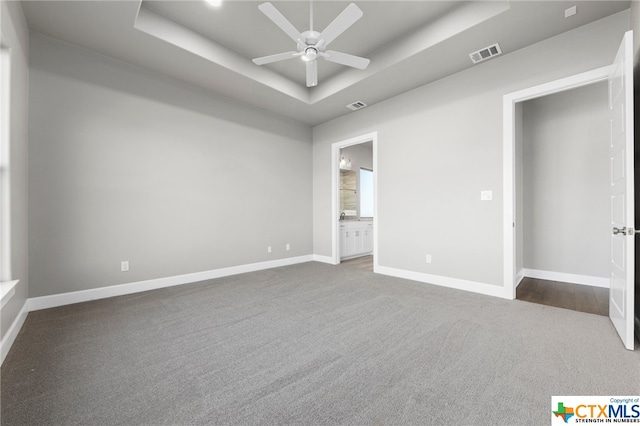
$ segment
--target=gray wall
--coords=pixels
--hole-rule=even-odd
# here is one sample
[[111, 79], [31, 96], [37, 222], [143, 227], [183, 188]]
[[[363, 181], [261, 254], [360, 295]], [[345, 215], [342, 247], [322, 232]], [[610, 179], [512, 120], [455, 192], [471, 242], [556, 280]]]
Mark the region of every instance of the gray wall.
[[351, 159], [351, 167], [344, 167], [344, 169], [357, 171], [361, 168], [373, 169], [373, 156], [372, 143], [364, 143], [345, 147], [340, 150], [340, 155], [345, 157], [346, 160]]
[[[251, 108], [163, 76], [36, 34], [31, 35], [31, 48], [29, 148], [30, 177], [30, 297], [42, 296], [303, 255], [312, 254], [312, 151], [310, 127], [260, 110]], [[130, 260], [130, 272], [120, 272], [120, 261]], [[291, 243], [291, 251], [284, 251], [287, 243]], [[273, 246], [273, 252], [268, 255], [266, 247]]]
[[20, 2], [11, 1], [7, 2], [3, 1], [0, 4], [0, 11], [2, 34], [2, 42], [12, 49], [11, 64], [10, 154], [11, 210], [11, 262], [12, 278], [20, 280], [14, 295], [2, 309], [0, 323], [0, 332], [2, 339], [26, 301], [29, 289], [28, 260], [28, 234], [27, 223], [28, 201], [27, 193], [28, 173], [27, 163], [28, 133], [27, 119], [28, 115], [28, 66], [29, 36], [27, 27]]
[[524, 268], [608, 278], [610, 273], [610, 228], [609, 131], [608, 84], [603, 82], [524, 102]]
[[631, 28], [634, 32], [634, 57], [635, 59], [634, 64], [637, 66], [640, 61], [640, 2], [636, 0], [631, 1], [630, 8], [630, 14]]
[[[396, 97], [313, 128], [314, 228], [314, 254], [331, 256], [331, 144], [378, 130], [378, 222], [379, 263], [383, 266], [497, 285], [503, 285], [502, 124], [502, 96], [508, 93], [612, 63], [623, 34], [629, 27], [629, 15], [626, 11], [495, 59]], [[480, 190], [493, 190], [493, 202], [480, 201]], [[433, 262], [427, 265], [423, 259], [427, 253], [433, 254]]]

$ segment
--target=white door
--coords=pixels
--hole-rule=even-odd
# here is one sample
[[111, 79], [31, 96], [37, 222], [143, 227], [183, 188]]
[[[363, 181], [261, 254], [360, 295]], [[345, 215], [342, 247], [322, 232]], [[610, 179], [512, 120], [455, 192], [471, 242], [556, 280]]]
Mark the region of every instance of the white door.
[[355, 243], [355, 253], [358, 254], [362, 253], [364, 250], [364, 231], [363, 229], [359, 229], [354, 231]]
[[609, 79], [609, 96], [611, 136], [610, 152], [611, 174], [611, 218], [612, 224], [611, 249], [611, 281], [609, 295], [609, 315], [626, 348], [634, 350], [634, 252], [635, 248], [634, 211], [634, 147], [633, 124], [633, 63], [632, 32], [628, 31], [625, 35], [614, 63], [614, 70]]
[[373, 229], [372, 224], [368, 224], [366, 229], [362, 232], [364, 232], [364, 252], [369, 253], [373, 251]]
[[339, 256], [340, 258], [345, 257], [349, 255], [348, 246], [348, 232], [345, 228], [345, 225], [341, 225], [340, 228], [340, 249]]
[[357, 251], [357, 244], [356, 231], [350, 228], [348, 232], [347, 230], [347, 246], [348, 256], [354, 255]]

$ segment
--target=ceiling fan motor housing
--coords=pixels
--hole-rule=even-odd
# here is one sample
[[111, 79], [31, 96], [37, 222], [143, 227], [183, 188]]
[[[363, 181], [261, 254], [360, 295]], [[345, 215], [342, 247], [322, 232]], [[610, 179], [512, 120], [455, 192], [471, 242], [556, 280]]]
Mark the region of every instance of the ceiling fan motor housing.
[[306, 31], [302, 33], [301, 34], [301, 35], [307, 45], [316, 45], [320, 36], [320, 33], [316, 31]]

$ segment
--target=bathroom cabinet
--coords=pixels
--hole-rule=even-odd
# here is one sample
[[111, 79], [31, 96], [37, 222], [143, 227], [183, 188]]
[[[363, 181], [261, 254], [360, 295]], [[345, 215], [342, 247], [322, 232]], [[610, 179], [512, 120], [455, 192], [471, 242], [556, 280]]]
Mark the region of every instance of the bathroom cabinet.
[[370, 254], [373, 252], [373, 221], [340, 221], [340, 258], [342, 259]]

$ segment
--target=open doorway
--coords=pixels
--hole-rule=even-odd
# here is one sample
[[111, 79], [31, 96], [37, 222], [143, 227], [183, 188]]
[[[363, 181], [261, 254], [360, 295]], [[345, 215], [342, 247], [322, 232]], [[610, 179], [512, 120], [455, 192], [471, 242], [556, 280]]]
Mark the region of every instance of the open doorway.
[[344, 265], [354, 269], [373, 271], [373, 222], [374, 218], [373, 207], [373, 178], [374, 174], [373, 165], [373, 141], [369, 141], [341, 148], [339, 166], [339, 192], [340, 196], [339, 209], [339, 244], [340, 260]]
[[605, 80], [574, 89], [521, 102], [516, 110], [519, 121], [516, 143], [516, 211], [518, 227], [516, 233], [518, 287], [516, 291], [516, 299], [584, 312], [608, 316], [608, 303], [611, 214], [610, 210], [609, 147], [610, 116], [608, 102], [608, 85]]
[[373, 178], [374, 174], [373, 165], [373, 147], [372, 140], [358, 144], [345, 147], [340, 149], [339, 173], [339, 192], [340, 196], [339, 209], [339, 243], [340, 261], [353, 268], [373, 270]]
[[372, 133], [332, 144], [333, 165], [332, 170], [332, 196], [333, 263], [338, 264], [342, 262], [357, 269], [368, 270], [375, 270], [377, 246], [377, 133]]
[[633, 33], [628, 30], [623, 38], [613, 63], [608, 66], [504, 95], [503, 100], [503, 130], [504, 212], [503, 221], [504, 251], [504, 297], [512, 300], [516, 297], [517, 272], [522, 264], [518, 252], [516, 235], [521, 232], [522, 220], [517, 214], [516, 161], [517, 140], [521, 135], [519, 123], [518, 105], [528, 100], [604, 81], [608, 81], [608, 105], [610, 114], [609, 149], [608, 158], [610, 166], [609, 207], [611, 213], [609, 255], [610, 280], [609, 297], [609, 317], [625, 347], [630, 350], [635, 350], [634, 326], [635, 237], [638, 232], [634, 225], [635, 193], [633, 91]]

